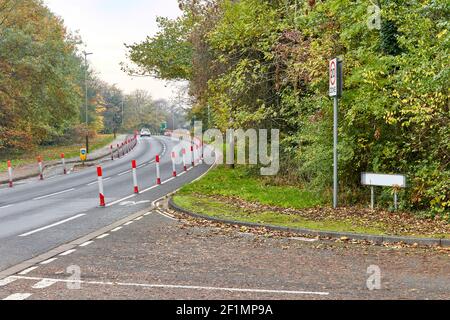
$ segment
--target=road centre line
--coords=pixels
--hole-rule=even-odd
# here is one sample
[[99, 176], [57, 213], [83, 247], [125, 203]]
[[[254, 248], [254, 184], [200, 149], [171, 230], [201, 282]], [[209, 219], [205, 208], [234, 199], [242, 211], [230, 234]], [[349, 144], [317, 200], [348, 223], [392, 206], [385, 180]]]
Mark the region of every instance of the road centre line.
[[[86, 185], [89, 186], [99, 183], [98, 182], [98, 181], [93, 181], [95, 182], [92, 182]], [[108, 181], [112, 179], [113, 178], [109, 177], [102, 180], [105, 182]]]
[[39, 197], [32, 199], [35, 200], [40, 200], [48, 198], [54, 196], [70, 192], [76, 190], [73, 188], [65, 190], [58, 192], [54, 193]]
[[70, 249], [72, 250], [68, 250], [60, 254], [60, 256], [66, 256], [71, 254], [75, 252], [77, 250], [75, 249]]
[[53, 227], [60, 225], [65, 223], [79, 218], [86, 215], [87, 214], [78, 214], [78, 215], [55, 223], [38, 229], [19, 235], [19, 237], [24, 237], [40, 232]]
[[19, 276], [14, 276], [12, 277], [21, 280], [32, 280], [39, 281], [44, 280], [53, 281], [61, 283], [71, 283], [93, 285], [104, 285], [111, 286], [132, 287], [151, 288], [172, 289], [193, 290], [214, 291], [238, 292], [245, 293], [262, 293], [277, 294], [300, 295], [315, 295], [326, 296], [330, 294], [329, 292], [311, 291], [282, 290], [268, 289], [239, 288], [223, 287], [201, 286], [182, 285], [160, 284], [131, 283], [119, 282], [86, 281], [80, 280], [58, 279], [33, 277]]

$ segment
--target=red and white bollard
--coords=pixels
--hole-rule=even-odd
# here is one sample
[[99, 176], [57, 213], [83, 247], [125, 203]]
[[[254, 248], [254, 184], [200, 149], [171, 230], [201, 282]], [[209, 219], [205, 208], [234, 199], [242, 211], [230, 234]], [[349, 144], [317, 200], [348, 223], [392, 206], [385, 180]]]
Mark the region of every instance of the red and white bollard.
[[133, 177], [134, 191], [135, 194], [138, 194], [139, 192], [137, 177], [137, 165], [136, 160], [132, 160], [132, 173]]
[[63, 153], [61, 153], [61, 160], [63, 168], [63, 174], [66, 175], [67, 173], [67, 169], [65, 159], [65, 154]]
[[156, 169], [157, 181], [157, 185], [161, 185], [160, 167], [160, 157], [158, 154], [156, 157]]
[[172, 152], [172, 165], [173, 173], [173, 177], [177, 177], [176, 164], [176, 153], [174, 152]]
[[110, 149], [111, 159], [113, 162], [114, 158], [113, 147], [111, 144]]
[[117, 147], [116, 151], [117, 149], [117, 158], [120, 159], [120, 147], [118, 143], [116, 149]]
[[104, 193], [103, 182], [103, 177], [102, 168], [103, 167], [99, 166], [97, 168], [98, 179], [99, 191], [100, 205], [101, 207], [105, 207], [106, 206]]
[[187, 171], [186, 156], [186, 149], [184, 148], [182, 149], [182, 153], [183, 167], [185, 172]]
[[11, 161], [8, 160], [7, 165], [8, 163], [8, 167], [9, 183], [9, 187], [12, 188], [13, 186], [13, 179], [12, 170]]
[[41, 180], [45, 179], [43, 177], [43, 168], [42, 159], [40, 155], [38, 158], [39, 174], [39, 179]]
[[191, 155], [192, 161], [191, 165], [192, 163], [192, 167], [195, 167], [195, 160], [194, 149], [193, 145], [191, 145], [190, 149], [191, 151]]

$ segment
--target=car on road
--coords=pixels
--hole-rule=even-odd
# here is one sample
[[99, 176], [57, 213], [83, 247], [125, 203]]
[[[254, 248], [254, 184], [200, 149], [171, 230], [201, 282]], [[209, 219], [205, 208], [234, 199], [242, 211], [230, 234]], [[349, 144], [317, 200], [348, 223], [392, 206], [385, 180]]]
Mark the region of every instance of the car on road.
[[151, 133], [149, 129], [143, 128], [140, 133], [140, 136], [143, 137], [151, 137]]

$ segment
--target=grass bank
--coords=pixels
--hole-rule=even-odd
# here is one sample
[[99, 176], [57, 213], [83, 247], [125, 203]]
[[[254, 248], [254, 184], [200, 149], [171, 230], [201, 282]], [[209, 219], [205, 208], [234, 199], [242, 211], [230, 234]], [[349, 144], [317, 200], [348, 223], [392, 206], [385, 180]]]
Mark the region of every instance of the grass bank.
[[[7, 161], [11, 160], [14, 167], [25, 165], [36, 162], [36, 158], [40, 155], [44, 161], [48, 161], [60, 159], [61, 152], [65, 154], [66, 159], [77, 157], [79, 156], [80, 148], [84, 147], [84, 144], [73, 144], [69, 145], [41, 146], [39, 146], [34, 150], [16, 154], [4, 154], [0, 156], [0, 172], [3, 172], [7, 170]], [[99, 135], [95, 138], [90, 140], [90, 150], [94, 151], [110, 144], [114, 141], [114, 136], [112, 135]]]
[[324, 196], [312, 190], [308, 190], [293, 186], [272, 185], [269, 180], [252, 175], [245, 167], [237, 167], [233, 170], [225, 166], [219, 166], [211, 171], [202, 179], [181, 189], [174, 197], [174, 202], [179, 206], [197, 213], [223, 219], [296, 228], [305, 228], [315, 230], [362, 233], [367, 234], [446, 238], [450, 238], [450, 227], [446, 221], [438, 220], [422, 219], [406, 212], [394, 213], [382, 210], [372, 211], [365, 208], [351, 207], [332, 210], [329, 206]]

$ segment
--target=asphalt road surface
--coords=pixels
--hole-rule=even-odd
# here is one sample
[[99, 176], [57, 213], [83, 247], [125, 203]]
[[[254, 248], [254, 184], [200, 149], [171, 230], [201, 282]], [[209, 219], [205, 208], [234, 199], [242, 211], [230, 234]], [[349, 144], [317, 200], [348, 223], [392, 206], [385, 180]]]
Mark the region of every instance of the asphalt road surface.
[[[208, 165], [200, 165], [172, 180], [172, 168], [171, 151], [178, 142], [166, 137], [139, 138], [138, 144], [134, 150], [121, 159], [102, 163], [104, 184], [107, 208], [100, 208], [96, 166], [66, 175], [56, 176], [43, 181], [33, 180], [24, 184], [18, 184], [12, 189], [0, 189], [0, 271], [48, 251], [60, 245], [81, 237], [150, 206], [151, 202], [175, 190], [198, 177], [208, 169]], [[140, 194], [134, 197], [131, 167], [132, 159], [137, 161], [138, 167], [137, 171]], [[160, 186], [156, 186], [156, 165], [154, 161], [157, 154], [161, 156], [161, 178], [164, 183]], [[182, 163], [176, 167], [179, 174], [183, 172]]]
[[[330, 242], [280, 236], [268, 237], [264, 234], [244, 232], [240, 229], [206, 222], [158, 209], [143, 211], [70, 245], [11, 276], [0, 281], [0, 299], [28, 300], [103, 299], [161, 299], [182, 300], [236, 299], [240, 300], [277, 299], [299, 300], [306, 299], [445, 299], [450, 298], [449, 256], [431, 249], [394, 248]], [[379, 271], [379, 287], [370, 290], [367, 283], [375, 266]]]

